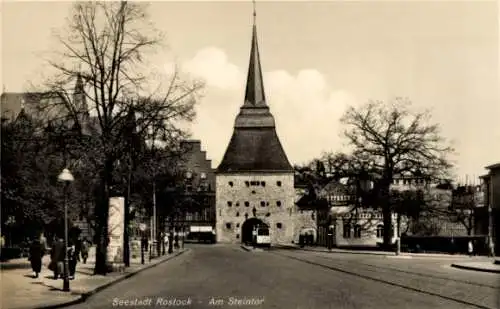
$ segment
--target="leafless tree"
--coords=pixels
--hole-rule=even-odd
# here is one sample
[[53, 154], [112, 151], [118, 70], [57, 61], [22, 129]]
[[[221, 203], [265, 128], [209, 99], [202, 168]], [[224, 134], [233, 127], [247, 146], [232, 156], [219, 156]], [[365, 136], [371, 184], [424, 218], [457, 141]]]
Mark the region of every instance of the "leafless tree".
[[442, 137], [437, 124], [429, 124], [430, 116], [429, 111], [413, 112], [410, 100], [398, 98], [391, 102], [372, 101], [358, 108], [350, 107], [340, 121], [347, 127], [344, 133], [349, 143], [354, 149], [351, 158], [355, 158], [354, 162], [368, 162], [369, 173], [374, 177], [374, 195], [371, 202], [382, 209], [384, 225], [384, 245], [389, 246], [393, 231], [391, 216], [394, 210], [391, 206], [390, 187], [395, 176], [410, 174], [418, 174], [433, 178], [449, 178], [448, 174], [451, 167], [447, 157], [453, 150]]
[[[47, 79], [45, 93], [58, 96], [43, 107], [56, 110], [52, 115], [62, 116], [79, 128], [93, 128], [92, 133], [97, 139], [99, 151], [94, 153], [95, 169], [99, 171], [100, 189], [99, 200], [96, 204], [97, 233], [98, 237], [95, 274], [103, 274], [107, 273], [106, 257], [108, 202], [116, 164], [122, 160], [128, 146], [123, 137], [126, 132], [128, 115], [133, 112], [136, 117], [137, 134], [148, 140], [157, 140], [161, 139], [170, 145], [186, 134], [178, 125], [179, 121], [191, 121], [195, 116], [194, 107], [203, 84], [190, 80], [176, 71], [169, 76], [167, 83], [163, 83], [163, 76], [147, 69], [148, 54], [161, 47], [163, 36], [147, 21], [147, 4], [122, 2], [79, 2], [74, 5], [72, 14], [68, 19], [68, 27], [60, 34], [55, 34], [63, 48], [57, 51], [57, 57], [50, 60], [50, 65], [56, 72], [52, 78]], [[79, 78], [83, 81], [83, 93], [76, 93], [68, 89], [68, 85]], [[82, 105], [83, 101], [88, 102], [88, 108]]]

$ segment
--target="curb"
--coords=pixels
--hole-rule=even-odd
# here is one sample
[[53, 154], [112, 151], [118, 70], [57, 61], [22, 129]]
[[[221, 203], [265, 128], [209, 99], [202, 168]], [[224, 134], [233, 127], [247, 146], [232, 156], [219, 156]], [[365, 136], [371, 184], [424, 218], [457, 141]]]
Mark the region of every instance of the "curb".
[[385, 255], [386, 258], [404, 259], [412, 259], [413, 257], [414, 256], [406, 255]]
[[302, 248], [291, 246], [284, 245], [280, 245], [278, 248], [293, 249], [312, 252], [334, 253], [345, 254], [361, 254], [368, 255], [383, 256], [389, 258], [401, 258], [432, 259], [438, 259], [469, 258], [465, 255], [433, 255], [428, 253], [414, 254], [410, 253], [403, 253], [397, 256], [395, 253], [387, 252], [375, 251], [371, 252], [367, 251], [343, 251], [341, 252], [332, 250], [332, 251], [321, 250], [317, 250], [308, 248]]
[[152, 268], [170, 260], [181, 255], [190, 249], [186, 249], [176, 253], [156, 263], [147, 265], [146, 266], [135, 271], [127, 274], [105, 284], [97, 287], [92, 290], [82, 294], [77, 298], [73, 300], [53, 305], [44, 306], [30, 307], [32, 309], [52, 309], [65, 307], [81, 303], [91, 296], [115, 284], [123, 281], [145, 270]]
[[291, 246], [281, 245], [283, 246], [277, 246], [276, 248], [294, 249], [298, 250], [314, 252], [332, 253], [347, 254], [361, 254], [366, 255], [387, 256], [395, 256], [395, 254], [388, 254], [388, 252], [380, 252], [382, 253], [374, 252], [368, 252], [348, 251], [342, 252], [331, 250], [333, 251], [319, 250], [312, 249], [306, 248], [302, 248]]
[[248, 252], [252, 250], [244, 246], [240, 246], [242, 249]]
[[476, 267], [472, 266], [468, 266], [459, 264], [451, 264], [452, 267], [459, 269], [469, 270], [474, 271], [487, 272], [492, 273], [496, 273], [500, 274], [500, 269], [491, 269]]

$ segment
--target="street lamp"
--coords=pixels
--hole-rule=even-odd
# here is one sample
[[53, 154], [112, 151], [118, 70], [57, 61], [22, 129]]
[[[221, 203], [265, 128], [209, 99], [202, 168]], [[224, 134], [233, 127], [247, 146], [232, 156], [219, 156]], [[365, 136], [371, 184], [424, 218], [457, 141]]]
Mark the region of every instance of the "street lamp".
[[68, 262], [68, 221], [67, 198], [67, 189], [70, 183], [75, 180], [73, 176], [69, 170], [65, 168], [58, 176], [58, 181], [64, 183], [64, 227], [65, 233], [64, 231], [65, 244], [64, 267], [64, 272], [63, 291], [69, 292], [70, 290], [69, 276], [68, 271], [69, 271]]

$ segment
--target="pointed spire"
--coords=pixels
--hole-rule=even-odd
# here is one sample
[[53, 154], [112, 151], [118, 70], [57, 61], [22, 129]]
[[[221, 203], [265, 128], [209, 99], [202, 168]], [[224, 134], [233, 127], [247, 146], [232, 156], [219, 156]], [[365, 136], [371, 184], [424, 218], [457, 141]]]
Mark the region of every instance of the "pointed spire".
[[84, 89], [83, 81], [80, 71], [77, 75], [77, 79], [76, 81], [74, 93], [76, 94], [80, 94], [83, 93]]
[[256, 18], [255, 1], [253, 1], [254, 10], [253, 11], [253, 27], [252, 40], [247, 81], [244, 106], [249, 107], [261, 107], [266, 106], [265, 94], [264, 90], [262, 72], [260, 61], [259, 51], [258, 46], [256, 24]]
[[73, 97], [73, 103], [78, 111], [84, 114], [88, 114], [88, 106], [86, 101], [86, 97], [83, 79], [82, 76], [81, 71], [77, 72], [77, 77], [74, 90]]

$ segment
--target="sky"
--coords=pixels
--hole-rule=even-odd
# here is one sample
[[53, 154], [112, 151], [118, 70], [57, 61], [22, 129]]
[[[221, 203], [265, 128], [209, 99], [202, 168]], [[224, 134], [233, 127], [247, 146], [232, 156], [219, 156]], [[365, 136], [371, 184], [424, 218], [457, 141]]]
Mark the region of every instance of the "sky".
[[[370, 100], [389, 101], [396, 97], [408, 97], [416, 108], [432, 110], [432, 122], [440, 124], [443, 136], [451, 142], [455, 149], [456, 174], [464, 179], [467, 174], [469, 179], [486, 173], [485, 166], [500, 162], [500, 103], [498, 7], [494, 1], [257, 1], [257, 29], [267, 102], [276, 120], [277, 133], [292, 164], [301, 164], [319, 156], [325, 151], [342, 151], [346, 140], [340, 135], [344, 128], [338, 120], [349, 106], [358, 106]], [[191, 76], [205, 81], [204, 95], [198, 104], [196, 120], [189, 127], [193, 139], [200, 139], [214, 167], [220, 162], [231, 137], [235, 118], [242, 104], [251, 43], [252, 1], [199, 2], [181, 1], [152, 2], [149, 11], [150, 20], [158, 29], [166, 33], [166, 47], [150, 58], [154, 65], [167, 71], [175, 64]], [[45, 67], [41, 55], [55, 46], [52, 32], [65, 26], [65, 18], [70, 14], [71, 2], [21, 2], [3, 1], [1, 5], [1, 50], [3, 91], [16, 92], [27, 90], [28, 81], [35, 82]]]

